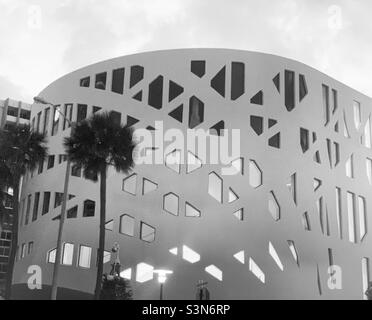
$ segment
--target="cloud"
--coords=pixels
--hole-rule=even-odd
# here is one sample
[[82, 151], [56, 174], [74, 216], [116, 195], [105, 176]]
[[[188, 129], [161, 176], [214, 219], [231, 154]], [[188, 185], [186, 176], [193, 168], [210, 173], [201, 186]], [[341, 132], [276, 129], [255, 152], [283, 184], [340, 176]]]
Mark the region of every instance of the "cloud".
[[332, 1], [316, 0], [297, 1], [293, 0], [272, 1], [232, 0], [234, 1], [216, 0], [201, 1], [197, 0], [120, 0], [64, 0], [60, 1], [34, 0], [32, 5], [26, 0], [0, 0], [0, 9], [2, 16], [0, 23], [0, 35], [3, 47], [0, 51], [0, 65], [1, 75], [19, 88], [23, 88], [22, 98], [29, 100], [51, 82], [61, 76], [83, 66], [114, 57], [144, 51], [163, 49], [191, 47], [220, 47], [259, 51], [281, 55], [306, 63], [361, 91], [372, 96], [372, 88], [369, 84], [372, 67], [370, 56], [372, 52], [372, 43], [368, 40], [372, 31], [369, 14], [372, 10], [372, 2], [360, 0], [351, 1], [339, 0], [335, 6]]

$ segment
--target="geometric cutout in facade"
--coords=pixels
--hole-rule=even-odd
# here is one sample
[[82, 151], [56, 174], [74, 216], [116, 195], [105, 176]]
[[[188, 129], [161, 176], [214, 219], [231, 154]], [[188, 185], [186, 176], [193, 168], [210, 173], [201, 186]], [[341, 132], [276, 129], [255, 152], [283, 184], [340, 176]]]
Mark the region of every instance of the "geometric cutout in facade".
[[285, 70], [285, 105], [287, 109], [287, 111], [291, 112], [295, 107], [295, 74], [293, 71]]
[[244, 63], [238, 62], [232, 62], [231, 69], [231, 100], [235, 101], [236, 100], [245, 93], [245, 67]]
[[161, 109], [162, 108], [163, 100], [163, 76], [158, 76], [154, 81], [149, 84], [149, 88], [148, 103], [151, 107], [153, 107], [157, 109]]
[[142, 97], [143, 93], [142, 95], [142, 90], [140, 91], [132, 97], [133, 99], [138, 101], [142, 102]]
[[200, 78], [201, 78], [205, 75], [206, 69], [206, 63], [205, 61], [195, 60], [196, 61], [191, 61], [191, 72]]
[[210, 134], [212, 135], [223, 136], [223, 130], [225, 129], [225, 125], [224, 121], [220, 121], [209, 129]]
[[193, 250], [188, 247], [185, 245], [183, 245], [182, 258], [187, 261], [193, 264], [199, 261], [200, 261], [200, 255]]
[[243, 251], [241, 251], [237, 253], [234, 256], [234, 258], [240, 262], [240, 263], [245, 264], [245, 252]]
[[263, 272], [255, 262], [252, 258], [249, 258], [249, 269], [257, 278], [258, 279], [263, 283], [265, 283], [265, 274]]
[[232, 188], [229, 188], [228, 201], [230, 203], [231, 203], [239, 199], [238, 195], [234, 192]]
[[322, 184], [322, 181], [318, 179], [314, 178], [313, 187], [315, 193], [318, 189], [319, 189]]
[[105, 229], [109, 231], [113, 231], [114, 227], [114, 220], [109, 220], [111, 221], [106, 222], [105, 227]]
[[280, 93], [280, 73], [279, 73], [273, 78], [273, 82], [278, 92]]
[[288, 240], [288, 245], [293, 257], [296, 262], [299, 267], [300, 265], [300, 264], [298, 256], [297, 249], [296, 249], [294, 241]]
[[261, 91], [263, 90], [259, 91], [256, 95], [251, 98], [250, 103], [253, 104], [259, 105], [263, 105], [263, 91]]
[[202, 166], [202, 161], [192, 153], [189, 150], [187, 158], [187, 166], [186, 173], [189, 174], [201, 168]]
[[223, 281], [223, 273], [219, 268], [214, 265], [211, 265], [207, 267], [206, 266], [205, 271], [220, 281]]
[[271, 215], [275, 221], [276, 221], [280, 220], [281, 216], [280, 215], [280, 207], [273, 191], [272, 190], [269, 194], [268, 204], [268, 208]]
[[144, 73], [144, 69], [142, 66], [136, 65], [131, 67], [130, 82], [130, 88], [132, 88], [134, 86], [143, 79]]
[[132, 174], [132, 175], [124, 179], [123, 180], [123, 191], [124, 191], [133, 195], [136, 195], [137, 176], [137, 174]]
[[158, 188], [158, 184], [155, 183], [145, 178], [143, 178], [143, 183], [142, 194], [144, 195], [151, 192], [156, 190]]
[[184, 88], [179, 85], [176, 83], [172, 81], [169, 81], [169, 99], [168, 101], [170, 102], [176, 98], [184, 92]]
[[269, 243], [269, 253], [275, 262], [278, 266], [281, 271], [285, 270], [284, 269], [283, 265], [274, 247], [270, 241]]
[[353, 103], [354, 119], [354, 123], [357, 130], [359, 130], [359, 129], [361, 125], [361, 106], [360, 102], [354, 100]]
[[181, 104], [181, 105], [169, 113], [169, 117], [170, 116], [176, 120], [181, 123], [183, 122], [183, 104]]
[[243, 221], [244, 219], [244, 209], [242, 208], [240, 209], [233, 213], [235, 214], [233, 214], [239, 221]]
[[302, 128], [300, 128], [300, 143], [302, 150], [303, 153], [307, 153], [305, 152], [308, 151], [310, 147], [310, 143], [309, 130]]
[[262, 134], [263, 132], [263, 118], [261, 117], [255, 116], [251, 116], [250, 119], [250, 124], [252, 128], [258, 136]]
[[299, 76], [299, 98], [300, 102], [305, 98], [308, 93], [308, 91], [305, 76], [301, 74]]
[[132, 217], [126, 214], [125, 214], [120, 217], [120, 224], [119, 233], [130, 236], [134, 236], [135, 223], [135, 219]]
[[140, 283], [143, 283], [149, 281], [153, 279], [153, 273], [154, 267], [148, 264], [144, 263], [141, 263], [137, 265], [136, 272], [136, 281]]
[[179, 174], [181, 169], [181, 164], [180, 166], [181, 160], [181, 151], [179, 150], [175, 150], [167, 155], [166, 154], [165, 161], [165, 165], [170, 169]]
[[192, 96], [190, 99], [189, 104], [189, 128], [192, 129], [199, 125], [200, 124], [204, 121], [204, 103], [196, 97]]
[[209, 175], [209, 180], [208, 191], [209, 195], [210, 195], [219, 202], [222, 203], [223, 199], [222, 194], [223, 196], [223, 181], [216, 173], [212, 172]]
[[268, 142], [269, 146], [279, 149], [280, 147], [280, 133], [277, 133], [277, 134], [270, 138]]
[[250, 160], [249, 163], [249, 182], [252, 188], [257, 188], [262, 185], [262, 172], [260, 168], [259, 168], [257, 164], [254, 160]]
[[309, 216], [307, 212], [305, 212], [302, 217], [302, 222], [303, 226], [306, 231], [311, 231], [310, 221]]
[[132, 270], [133, 269], [130, 268], [126, 269], [121, 272], [120, 273], [120, 277], [128, 280], [131, 280], [132, 276]]
[[127, 119], [126, 126], [129, 127], [130, 127], [139, 122], [139, 120], [128, 115], [127, 114]]
[[163, 208], [164, 210], [173, 215], [178, 216], [179, 212], [179, 197], [173, 193], [169, 193], [169, 194], [164, 195]]
[[199, 217], [201, 216], [201, 212], [193, 206], [187, 202], [186, 201], [185, 208], [185, 216], [188, 217]]
[[223, 97], [225, 97], [225, 85], [226, 71], [226, 67], [223, 67], [216, 75], [211, 81], [211, 87]]
[[178, 254], [178, 249], [176, 246], [175, 248], [169, 249], [169, 252], [174, 255], [177, 256]]
[[155, 235], [156, 229], [151, 226], [143, 222], [141, 222], [140, 229], [140, 239], [146, 242], [152, 243], [151, 242], [155, 241]]

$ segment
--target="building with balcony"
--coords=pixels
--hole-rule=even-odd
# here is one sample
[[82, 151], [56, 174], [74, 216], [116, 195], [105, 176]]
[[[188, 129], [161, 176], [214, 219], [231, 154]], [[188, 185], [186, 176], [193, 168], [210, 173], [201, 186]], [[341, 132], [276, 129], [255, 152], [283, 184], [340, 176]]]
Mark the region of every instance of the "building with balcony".
[[31, 108], [31, 104], [25, 103], [21, 101], [18, 101], [8, 98], [5, 100], [0, 100], [0, 127], [3, 128], [9, 125], [16, 124], [30, 124]]
[[[56, 251], [58, 217], [60, 213], [66, 164], [62, 142], [71, 130], [67, 121], [56, 115], [58, 105], [67, 118], [73, 121], [81, 121], [97, 112], [114, 110], [122, 121], [136, 129], [144, 129], [158, 138], [153, 148], [145, 149], [146, 155], [163, 158], [163, 163], [137, 165], [129, 175], [118, 174], [112, 169], [108, 170], [105, 272], [110, 271], [111, 249], [114, 243], [119, 243], [123, 277], [130, 279], [135, 299], [158, 299], [159, 285], [153, 270], [165, 268], [173, 271], [164, 286], [165, 299], [194, 299], [198, 283], [206, 281], [212, 299], [363, 299], [370, 277], [370, 262], [372, 249], [370, 208], [372, 204], [371, 98], [304, 64], [277, 56], [252, 52], [218, 49], [187, 49], [143, 53], [113, 59], [85, 67], [56, 80], [39, 94], [56, 106], [34, 104], [30, 114], [35, 129], [48, 135], [50, 157], [34, 172], [27, 174], [22, 188], [18, 262], [15, 267], [13, 294], [15, 298], [48, 299]], [[59, 298], [91, 298], [95, 285], [99, 222], [99, 185], [82, 177], [81, 168], [73, 166], [71, 172], [60, 277]], [[212, 149], [198, 150], [169, 147], [173, 139], [164, 142], [162, 133], [175, 128], [185, 136], [190, 129], [201, 129], [207, 133], [209, 143], [219, 147], [232, 129], [240, 130], [240, 154], [226, 164], [208, 162]], [[31, 264], [42, 267], [42, 290], [29, 290], [27, 269]], [[169, 145], [163, 153], [162, 142]]]

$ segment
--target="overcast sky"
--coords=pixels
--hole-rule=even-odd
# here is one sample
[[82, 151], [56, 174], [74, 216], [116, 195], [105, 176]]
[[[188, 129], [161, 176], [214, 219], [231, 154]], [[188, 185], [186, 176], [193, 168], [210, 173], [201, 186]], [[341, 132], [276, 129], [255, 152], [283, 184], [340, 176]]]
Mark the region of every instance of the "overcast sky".
[[99, 0], [0, 0], [0, 99], [10, 97], [28, 102], [52, 81], [65, 74], [92, 63], [119, 56], [145, 51], [174, 48], [215, 47], [258, 51], [280, 55], [303, 62], [372, 97], [372, 1], [368, 0], [279, 0]]

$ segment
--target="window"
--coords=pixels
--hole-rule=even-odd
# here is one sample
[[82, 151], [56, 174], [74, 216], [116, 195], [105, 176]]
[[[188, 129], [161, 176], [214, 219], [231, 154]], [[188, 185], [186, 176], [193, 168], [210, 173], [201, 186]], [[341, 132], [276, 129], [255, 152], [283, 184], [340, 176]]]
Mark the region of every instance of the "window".
[[[176, 98], [181, 94], [184, 92], [184, 88], [179, 85], [176, 83], [172, 81], [169, 81], [169, 94], [168, 101], [170, 102], [174, 100]], [[182, 122], [182, 121], [183, 120], [179, 121]], [[181, 117], [182, 119], [182, 114]]]
[[219, 268], [214, 265], [211, 265], [207, 267], [206, 266], [205, 271], [220, 281], [224, 280], [223, 279], [223, 273]]
[[249, 181], [250, 185], [254, 188], [257, 188], [262, 185], [262, 172], [258, 165], [254, 160], [250, 160], [249, 163]]
[[265, 283], [265, 275], [261, 269], [259, 267], [252, 258], [249, 258], [249, 270], [263, 283]]
[[47, 254], [47, 262], [50, 263], [55, 263], [56, 257], [56, 249], [51, 249], [53, 250], [49, 250]]
[[26, 244], [24, 244], [26, 243], [22, 244], [21, 251], [21, 259], [23, 259], [26, 255]]
[[117, 125], [120, 125], [121, 123], [121, 114], [120, 112], [112, 111], [110, 113], [110, 117], [113, 123]]
[[309, 150], [310, 145], [309, 138], [309, 131], [306, 129], [300, 128], [300, 143], [303, 153], [304, 153]]
[[349, 192], [347, 192], [347, 198], [348, 218], [348, 223], [349, 237], [349, 241], [353, 243], [356, 243], [355, 226], [355, 196], [353, 193]]
[[364, 257], [363, 259], [362, 257], [362, 285], [363, 289], [362, 290], [363, 298], [364, 300], [368, 300], [368, 298], [366, 294], [365, 293], [367, 290], [369, 286], [370, 280], [370, 272], [369, 274], [370, 267], [370, 263], [369, 258]]
[[30, 255], [32, 253], [34, 244], [33, 242], [29, 242], [28, 247], [28, 255]]
[[308, 93], [308, 91], [305, 76], [301, 74], [299, 76], [299, 95], [300, 103], [303, 100]]
[[130, 88], [132, 88], [134, 86], [143, 79], [144, 75], [144, 69], [142, 66], [136, 65], [131, 67], [130, 84]]
[[295, 72], [286, 70], [285, 73], [285, 105], [288, 111], [292, 111], [295, 107]]
[[70, 267], [73, 263], [74, 245], [70, 243], [64, 243], [63, 247], [62, 264], [65, 265], [70, 265]]
[[74, 206], [74, 207], [68, 210], [67, 213], [67, 219], [77, 218], [78, 208], [78, 206]]
[[53, 113], [52, 133], [52, 136], [56, 135], [58, 132], [59, 121], [60, 115], [59, 110], [60, 106], [54, 106]]
[[41, 174], [43, 172], [44, 160], [40, 160], [39, 163], [38, 170], [38, 174]]
[[280, 218], [280, 208], [277, 200], [273, 191], [272, 190], [269, 194], [268, 207], [270, 213], [275, 221], [278, 221]]
[[334, 89], [332, 89], [333, 106], [333, 111], [332, 111], [334, 114], [337, 109], [338, 107], [338, 92]]
[[106, 85], [107, 73], [105, 72], [101, 73], [96, 75], [95, 84], [95, 88], [98, 89], [104, 90], [106, 89]]
[[78, 104], [77, 117], [77, 121], [78, 123], [83, 120], [86, 119], [87, 115], [87, 105], [82, 104]]
[[181, 151], [179, 150], [175, 150], [165, 156], [165, 163], [166, 167], [179, 174], [181, 170]]
[[199, 261], [200, 261], [200, 255], [196, 252], [187, 246], [185, 245], [183, 245], [182, 250], [182, 258], [187, 261], [191, 263], [195, 263]]
[[200, 78], [201, 78], [205, 75], [206, 67], [206, 63], [205, 61], [201, 61], [195, 60], [196, 61], [191, 61], [191, 72]]
[[226, 73], [226, 67], [223, 67], [216, 75], [211, 81], [211, 87], [218, 93], [223, 97], [225, 97], [225, 91]]
[[161, 109], [162, 108], [163, 96], [163, 76], [158, 76], [154, 81], [150, 83], [149, 88], [148, 104], [153, 107], [157, 109]]
[[111, 90], [116, 93], [123, 94], [124, 82], [124, 76], [125, 70], [124, 68], [120, 68], [120, 69], [113, 70], [112, 77], [112, 86]]
[[27, 203], [26, 215], [25, 220], [25, 225], [27, 225], [29, 221], [30, 212], [31, 208], [31, 197], [33, 196], [29, 195], [28, 194]]
[[48, 155], [48, 160], [47, 169], [50, 169], [54, 167], [55, 156], [54, 155], [50, 155], [49, 157]]
[[55, 193], [55, 199], [54, 208], [56, 208], [62, 204], [63, 198], [63, 193]]
[[63, 120], [63, 130], [64, 130], [69, 127], [70, 127], [68, 120], [71, 122], [72, 121], [72, 117], [73, 105], [71, 104], [65, 104], [64, 109], [64, 114], [65, 118]]
[[33, 212], [32, 221], [33, 221], [37, 220], [39, 204], [40, 194], [38, 191], [35, 195], [34, 203], [34, 207]]
[[263, 95], [263, 91], [261, 91], [263, 90], [259, 91], [256, 95], [251, 98], [250, 103], [253, 104], [259, 105], [263, 105], [263, 100], [264, 96]]
[[20, 113], [20, 117], [21, 119], [30, 120], [31, 115], [31, 111], [29, 110], [21, 109]]
[[231, 99], [234, 100], [238, 99], [240, 96], [244, 94], [245, 88], [245, 67], [244, 63], [238, 62], [232, 62], [231, 83]]
[[151, 242], [155, 241], [155, 228], [143, 222], [141, 222], [140, 233], [140, 239], [146, 242]]
[[134, 218], [130, 216], [125, 214], [120, 217], [120, 227], [119, 232], [122, 234], [130, 236], [134, 236], [135, 219]]
[[82, 268], [90, 268], [91, 260], [92, 248], [90, 247], [81, 245], [80, 247], [79, 254], [78, 266]]
[[93, 217], [95, 214], [95, 202], [91, 200], [88, 200], [84, 201], [84, 204], [83, 217]]
[[165, 195], [163, 199], [163, 209], [169, 213], [173, 215], [178, 216], [179, 204], [179, 197], [173, 193], [168, 193], [170, 194]]
[[354, 121], [356, 129], [360, 129], [359, 128], [361, 124], [361, 104], [357, 101], [353, 101], [354, 119]]
[[367, 233], [367, 229], [366, 202], [365, 198], [361, 196], [359, 196], [358, 199], [359, 223], [360, 241], [363, 241]]
[[275, 262], [278, 266], [281, 271], [285, 270], [284, 269], [283, 265], [274, 247], [270, 241], [269, 243], [269, 253]]
[[192, 129], [199, 125], [200, 124], [204, 121], [204, 103], [194, 96], [190, 98], [189, 105], [189, 128]]
[[48, 133], [49, 120], [50, 114], [50, 108], [46, 108], [48, 109], [45, 109], [44, 117], [43, 134], [47, 135]]
[[132, 174], [132, 175], [128, 177], [123, 180], [123, 191], [124, 191], [133, 195], [136, 195], [137, 176], [137, 174]]
[[44, 215], [49, 212], [50, 199], [51, 193], [49, 192], [44, 192], [43, 204], [42, 215]]
[[209, 174], [209, 178], [208, 193], [215, 199], [219, 202], [222, 203], [223, 201], [223, 191], [222, 193], [223, 187], [223, 183], [222, 179], [215, 173], [213, 172]]
[[263, 132], [263, 118], [261, 117], [255, 116], [251, 116], [250, 119], [250, 124], [252, 128], [258, 136], [262, 134]]
[[159, 186], [155, 183], [145, 178], [143, 178], [143, 185], [142, 194], [144, 195], [151, 192], [156, 190], [158, 187]]
[[81, 175], [82, 171], [81, 166], [80, 166], [76, 164], [72, 166], [71, 171], [71, 175], [75, 177], [81, 177]]
[[18, 117], [18, 108], [12, 107], [13, 106], [8, 106], [7, 111], [7, 115], [15, 117]]
[[90, 77], [86, 77], [80, 80], [80, 87], [89, 87], [90, 85]]
[[330, 119], [330, 114], [329, 97], [329, 87], [323, 84], [322, 87], [323, 104], [324, 112], [325, 125], [327, 125]]
[[201, 212], [193, 206], [187, 202], [186, 201], [185, 208], [185, 216], [188, 217], [199, 217], [201, 216]]

